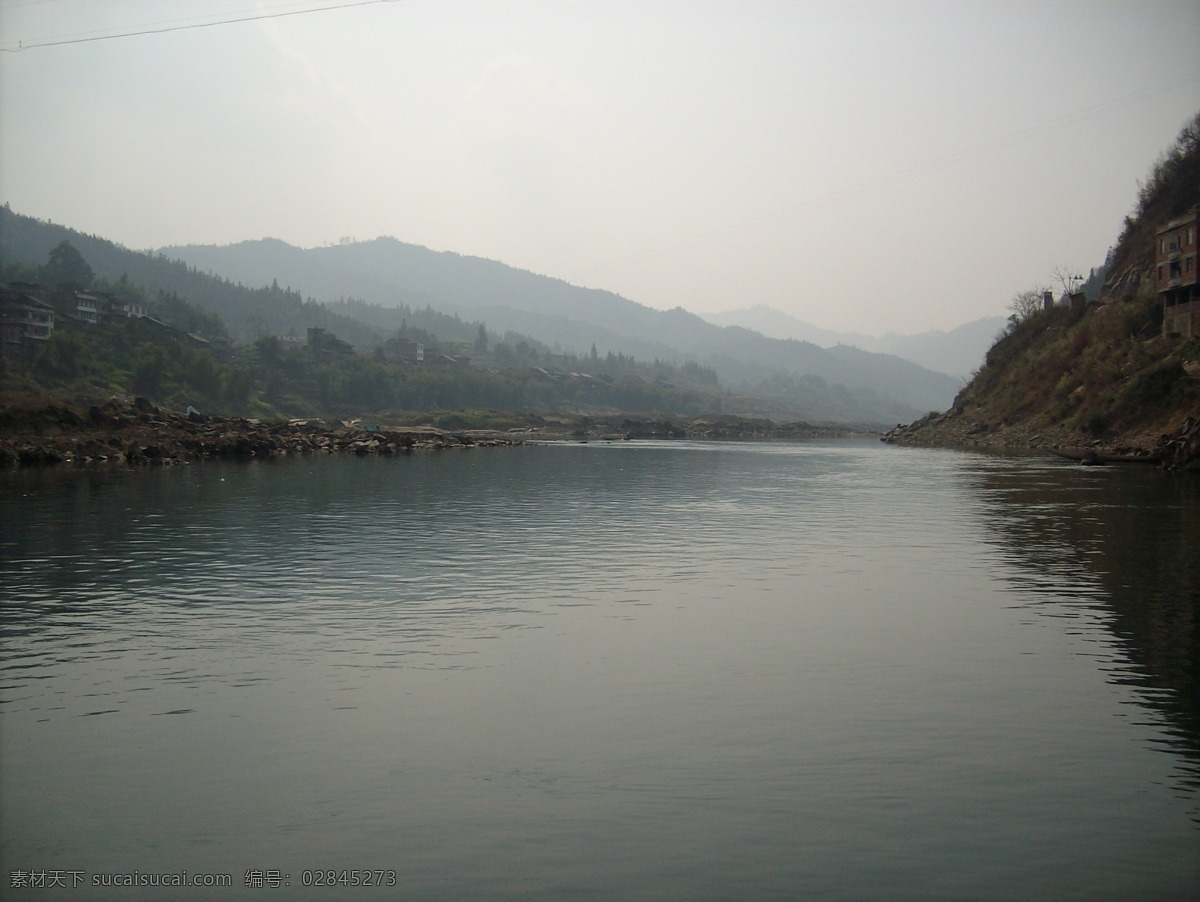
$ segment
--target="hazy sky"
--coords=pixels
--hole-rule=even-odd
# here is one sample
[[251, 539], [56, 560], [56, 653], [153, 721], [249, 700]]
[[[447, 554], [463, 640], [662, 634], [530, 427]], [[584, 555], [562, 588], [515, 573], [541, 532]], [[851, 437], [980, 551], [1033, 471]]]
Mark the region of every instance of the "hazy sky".
[[[1167, 0], [1116, 2], [810, 2], [557, 0], [553, 2], [425, 0], [0, 0], [0, 48], [0, 74], [0, 199], [14, 210], [143, 249], [183, 243], [227, 243], [272, 236], [304, 247], [386, 235], [432, 248], [485, 257], [585, 286], [609, 289], [652, 307], [714, 312], [764, 303], [826, 328], [874, 333], [946, 328], [1004, 310], [1013, 293], [1049, 280], [1054, 268], [1100, 265], [1154, 160], [1200, 105], [1200, 2]], [[183, 26], [159, 33], [81, 40]]]

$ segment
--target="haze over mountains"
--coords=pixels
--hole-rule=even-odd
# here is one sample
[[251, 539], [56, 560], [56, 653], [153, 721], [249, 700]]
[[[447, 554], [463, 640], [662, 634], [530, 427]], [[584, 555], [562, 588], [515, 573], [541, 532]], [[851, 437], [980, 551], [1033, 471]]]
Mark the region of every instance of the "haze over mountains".
[[838, 345], [849, 345], [865, 351], [894, 355], [933, 370], [967, 379], [981, 364], [987, 351], [1008, 323], [1007, 317], [999, 315], [981, 318], [947, 331], [935, 330], [913, 334], [898, 334], [893, 331], [880, 336], [832, 331], [821, 328], [764, 305], [750, 307], [706, 316], [707, 321], [720, 325], [735, 325], [754, 330], [768, 337], [806, 341], [828, 348]]
[[[661, 312], [607, 291], [576, 287], [560, 280], [516, 269], [495, 261], [431, 250], [387, 237], [304, 250], [272, 238], [223, 246], [181, 246], [160, 248], [157, 253], [229, 280], [256, 287], [277, 282], [339, 309], [338, 302], [356, 300], [387, 307], [402, 305], [432, 308], [483, 322], [491, 333], [518, 332], [567, 351], [584, 354], [594, 345], [600, 355], [615, 351], [644, 359], [690, 359], [715, 369], [724, 385], [749, 387], [777, 378], [816, 378], [872, 394], [880, 416], [898, 420], [914, 413], [947, 407], [962, 384], [961, 377], [927, 368], [893, 354], [871, 353], [847, 346], [826, 349], [813, 342], [792, 337], [769, 337], [743, 325], [717, 325], [679, 308]], [[986, 346], [971, 352], [981, 359]]]
[[[736, 325], [716, 325], [683, 309], [659, 311], [605, 290], [587, 289], [490, 260], [441, 252], [387, 238], [304, 249], [271, 238], [225, 246], [168, 247], [152, 253], [130, 250], [105, 239], [16, 213], [0, 207], [0, 262], [32, 272], [45, 263], [51, 250], [65, 240], [78, 250], [100, 281], [121, 293], [122, 285], [148, 299], [170, 294], [218, 317], [234, 344], [248, 344], [266, 336], [303, 339], [307, 328], [323, 327], [364, 353], [380, 347], [407, 326], [470, 348], [481, 325], [494, 343], [539, 345], [552, 356], [560, 353], [567, 368], [590, 367], [603, 377], [608, 355], [674, 366], [694, 364], [713, 373], [728, 396], [719, 409], [768, 410], [813, 421], [889, 425], [948, 407], [965, 380], [892, 354], [873, 352], [845, 343], [826, 348], [799, 336], [804, 325], [773, 312], [776, 338], [746, 326], [764, 325], [749, 316]], [[962, 341], [956, 333], [929, 336], [933, 344]], [[982, 358], [986, 342], [960, 353]], [[967, 370], [972, 360], [946, 369]], [[858, 344], [868, 344], [866, 337], [850, 336]], [[835, 333], [813, 337], [846, 339]]]

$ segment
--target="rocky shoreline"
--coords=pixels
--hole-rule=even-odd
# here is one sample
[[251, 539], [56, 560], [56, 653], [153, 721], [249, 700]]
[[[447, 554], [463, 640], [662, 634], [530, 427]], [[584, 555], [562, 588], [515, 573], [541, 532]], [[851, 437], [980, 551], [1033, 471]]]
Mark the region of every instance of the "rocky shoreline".
[[144, 399], [114, 399], [98, 404], [87, 402], [0, 407], [0, 466], [31, 466], [61, 464], [168, 465], [208, 459], [261, 459], [289, 455], [322, 454], [394, 455], [422, 451], [566, 441], [614, 441], [673, 438], [760, 440], [866, 435], [870, 432], [812, 425], [802, 422], [779, 424], [771, 420], [724, 415], [691, 418], [631, 416], [591, 417], [586, 416], [530, 417], [526, 423], [507, 429], [464, 429], [451, 431], [430, 426], [381, 426], [360, 421], [332, 422], [314, 418], [275, 422], [205, 415], [191, 410], [186, 414], [165, 410]]
[[886, 443], [914, 446], [971, 448], [1011, 451], [1022, 450], [1043, 451], [1091, 465], [1120, 462], [1153, 464], [1172, 471], [1200, 471], [1200, 420], [1189, 416], [1175, 431], [1157, 435], [1137, 435], [1102, 439], [1081, 431], [1060, 427], [1037, 427], [1025, 424], [997, 427], [951, 413], [932, 413], [912, 423], [898, 425], [880, 438]]
[[802, 421], [780, 423], [771, 419], [724, 414], [712, 414], [697, 417], [621, 415], [537, 418], [525, 427], [511, 430], [507, 434], [519, 434], [532, 441], [593, 440], [618, 441], [644, 439], [679, 439], [760, 441], [878, 435], [877, 429], [815, 425]]
[[85, 407], [51, 406], [0, 410], [0, 465], [92, 464], [165, 465], [208, 459], [247, 459], [308, 454], [394, 455], [426, 450], [521, 444], [521, 440], [474, 436], [418, 426], [388, 429], [310, 419], [275, 422], [208, 416], [192, 411], [185, 415], [162, 410], [142, 398], [129, 402], [115, 400]]
[[[622, 441], [640, 439], [773, 440], [880, 435], [865, 428], [844, 428], [726, 415], [697, 417], [589, 416], [530, 417], [524, 424], [503, 430], [465, 429], [452, 431], [429, 426], [380, 426], [359, 421], [332, 422], [314, 418], [274, 422], [168, 411], [142, 399], [113, 399], [103, 403], [0, 407], [0, 467], [69, 464], [167, 465], [209, 459], [262, 459], [280, 456], [315, 454], [396, 455], [422, 451], [566, 441]], [[1124, 462], [1153, 464], [1174, 471], [1200, 471], [1200, 419], [1191, 416], [1171, 434], [1104, 440], [1064, 427], [1037, 428], [1023, 425], [996, 428], [952, 413], [932, 413], [910, 424], [901, 424], [879, 437], [886, 443], [914, 446], [973, 448], [996, 451], [1042, 451], [1088, 464]]]

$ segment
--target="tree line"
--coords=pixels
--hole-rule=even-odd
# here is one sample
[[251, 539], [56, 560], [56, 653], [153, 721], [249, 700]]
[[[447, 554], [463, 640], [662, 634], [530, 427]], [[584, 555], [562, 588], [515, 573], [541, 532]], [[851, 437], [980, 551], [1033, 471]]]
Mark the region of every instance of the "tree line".
[[[98, 280], [84, 257], [66, 240], [52, 249], [43, 267], [7, 264], [0, 272], [5, 282], [38, 282], [51, 287], [48, 299], [62, 314], [50, 340], [36, 343], [24, 353], [0, 357], [0, 382], [6, 394], [78, 395], [133, 394], [176, 409], [190, 407], [226, 415], [267, 416], [355, 416], [369, 413], [484, 408], [516, 412], [544, 411], [697, 413], [722, 410], [722, 393], [714, 370], [692, 362], [640, 361], [621, 353], [563, 354], [513, 332], [494, 338], [482, 323], [468, 323], [435, 311], [401, 307], [394, 311], [350, 301], [342, 306], [395, 327], [390, 337], [423, 343], [424, 362], [389, 358], [381, 346], [362, 352], [331, 354], [308, 345], [307, 335], [267, 333], [270, 306], [307, 307], [297, 292], [274, 285], [253, 291], [246, 317], [263, 316], [264, 334], [246, 343], [231, 341], [224, 319], [171, 291], [160, 290], [152, 297], [123, 274], [114, 284]], [[73, 319], [76, 290], [103, 291], [146, 307], [149, 318], [110, 318], [96, 324]], [[426, 327], [440, 327], [453, 336], [445, 339]], [[329, 321], [317, 316], [312, 325]]]

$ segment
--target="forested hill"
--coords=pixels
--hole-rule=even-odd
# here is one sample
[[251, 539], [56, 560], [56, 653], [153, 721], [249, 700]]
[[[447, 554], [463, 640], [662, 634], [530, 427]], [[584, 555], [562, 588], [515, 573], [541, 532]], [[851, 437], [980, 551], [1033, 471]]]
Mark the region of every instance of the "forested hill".
[[1164, 302], [1156, 290], [1155, 230], [1200, 206], [1200, 117], [1198, 113], [1156, 162], [1103, 267], [1103, 284], [1087, 302], [1059, 303], [1049, 309], [1015, 302], [1009, 328], [988, 352], [984, 366], [956, 398], [951, 409], [895, 432], [893, 441], [991, 445], [1060, 445], [1151, 448], [1165, 435], [1194, 434], [1189, 418], [1200, 417], [1200, 337], [1164, 330]]
[[779, 406], [833, 419], [880, 423], [895, 422], [948, 402], [961, 383], [953, 378], [886, 354], [840, 355], [806, 342], [772, 339], [745, 329], [716, 327], [681, 309], [659, 312], [605, 291], [582, 288], [486, 260], [436, 252], [388, 239], [304, 250], [270, 239], [217, 248], [175, 248], [159, 253], [135, 252], [101, 238], [14, 213], [6, 206], [0, 210], [0, 262], [38, 265], [59, 242], [70, 241], [103, 281], [141, 287], [152, 300], [157, 292], [173, 293], [220, 317], [235, 341], [248, 342], [264, 336], [303, 337], [308, 326], [321, 326], [362, 351], [378, 347], [406, 323], [445, 339], [470, 340], [481, 324], [492, 336], [508, 336], [569, 354], [626, 355], [641, 361], [692, 362], [715, 371], [724, 387], [744, 395], [761, 397]]
[[308, 326], [327, 328], [357, 347], [374, 347], [383, 341], [378, 330], [356, 319], [333, 312], [325, 306], [304, 299], [297, 291], [267, 282], [246, 285], [216, 277], [167, 256], [130, 250], [106, 239], [12, 212], [7, 204], [0, 208], [0, 261], [8, 267], [43, 264], [52, 249], [65, 240], [71, 244], [100, 278], [112, 285], [123, 284], [125, 293], [135, 292], [152, 301], [158, 294], [177, 295], [218, 316], [234, 339], [246, 342], [265, 335], [303, 336]]
[[[480, 320], [469, 322], [431, 308], [387, 307], [351, 299], [324, 305], [276, 283], [254, 289], [206, 274], [164, 256], [131, 251], [106, 240], [11, 212], [0, 207], [0, 274], [5, 304], [20, 304], [31, 282], [36, 303], [49, 304], [59, 316], [49, 338], [24, 340], [0, 353], [0, 403], [36, 399], [96, 398], [135, 393], [174, 410], [192, 406], [216, 413], [259, 416], [372, 415], [384, 410], [417, 412], [477, 408], [516, 412], [555, 411], [605, 415], [618, 412], [690, 415], [718, 412], [824, 422], [875, 424], [893, 422], [906, 405], [880, 393], [807, 375], [767, 379], [752, 392], [721, 387], [714, 371], [691, 360], [638, 359], [621, 352], [600, 353], [594, 341], [586, 354], [565, 353], [525, 335], [491, 333]], [[146, 319], [114, 317], [107, 301], [101, 321], [78, 317], [75, 290], [97, 291], [146, 311]], [[424, 362], [408, 360], [408, 347], [424, 347]], [[321, 327], [315, 345], [308, 328]]]
[[348, 296], [383, 306], [432, 304], [435, 309], [484, 322], [492, 333], [519, 332], [552, 347], [583, 355], [595, 344], [601, 355], [611, 351], [643, 359], [691, 360], [715, 370], [724, 386], [757, 394], [764, 382], [778, 387], [805, 377], [896, 401], [898, 406], [921, 411], [948, 404], [962, 381], [887, 354], [839, 355], [810, 342], [769, 338], [752, 330], [714, 325], [681, 308], [661, 312], [608, 291], [585, 288], [481, 258], [437, 251], [385, 237], [368, 241], [305, 249], [270, 239], [220, 246], [181, 246], [162, 249], [162, 253], [218, 275], [251, 284], [268, 284], [271, 280], [302, 287], [306, 294], [329, 303]]

